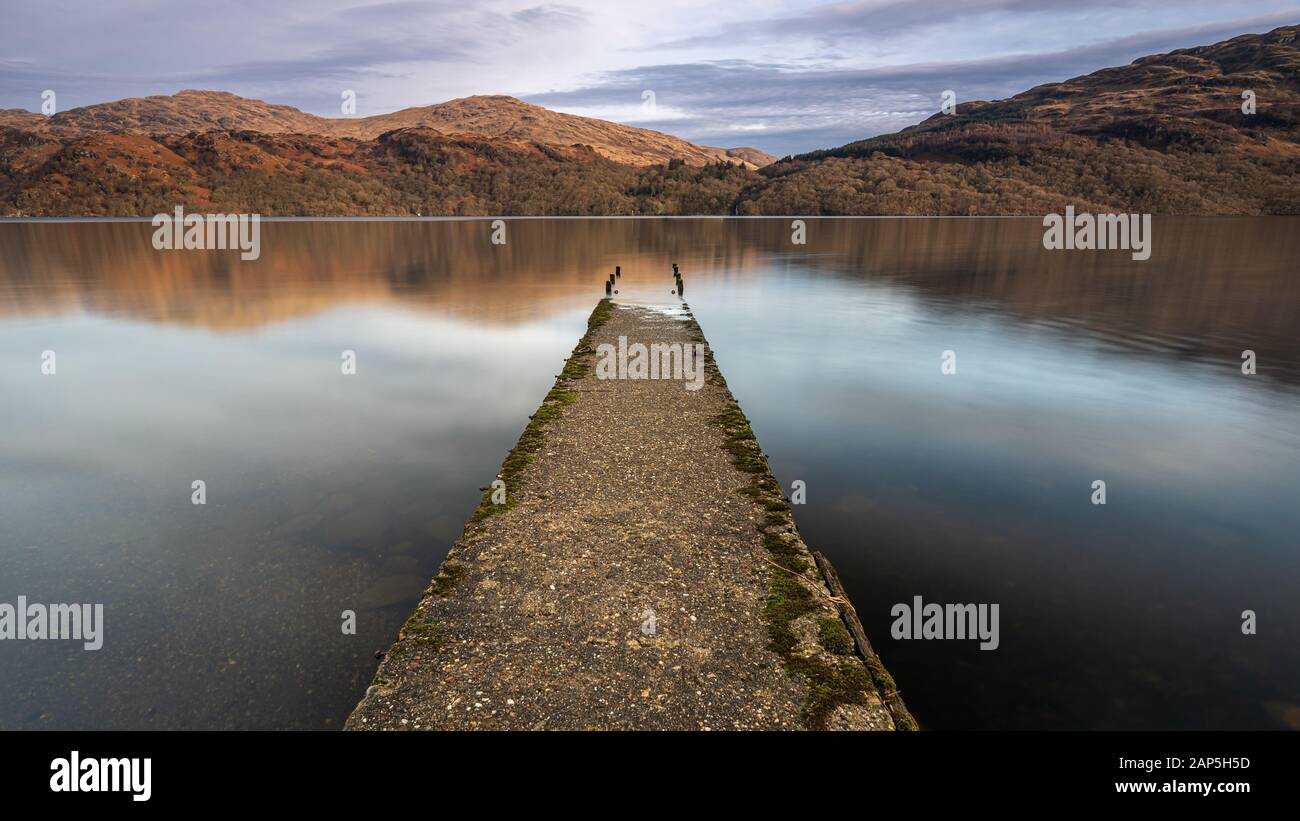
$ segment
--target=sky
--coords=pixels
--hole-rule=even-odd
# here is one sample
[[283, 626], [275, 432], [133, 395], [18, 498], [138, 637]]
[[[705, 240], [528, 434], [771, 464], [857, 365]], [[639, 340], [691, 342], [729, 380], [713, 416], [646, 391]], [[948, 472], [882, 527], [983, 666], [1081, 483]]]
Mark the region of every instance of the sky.
[[342, 116], [343, 93], [354, 91], [356, 117], [478, 94], [507, 94], [556, 110], [656, 129], [711, 146], [753, 146], [779, 156], [835, 146], [916, 123], [938, 110], [946, 89], [962, 100], [993, 99], [1144, 56], [1300, 23], [1300, 0], [859, 0], [846, 2], [669, 0], [569, 0], [553, 3], [524, 0], [209, 0], [200, 4], [160, 0], [0, 0], [0, 108], [41, 109], [42, 91], [52, 90], [58, 110], [128, 97], [170, 93], [191, 88], [220, 90], [292, 106], [323, 116]]

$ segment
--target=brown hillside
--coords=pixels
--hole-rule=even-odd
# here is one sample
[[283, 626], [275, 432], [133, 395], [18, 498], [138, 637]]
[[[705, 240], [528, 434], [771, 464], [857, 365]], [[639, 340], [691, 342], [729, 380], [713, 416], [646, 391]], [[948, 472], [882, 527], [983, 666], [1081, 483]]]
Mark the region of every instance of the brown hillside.
[[188, 210], [259, 213], [269, 215], [525, 215], [684, 214], [725, 212], [754, 172], [735, 164], [633, 166], [608, 160], [588, 146], [562, 146], [509, 137], [443, 134], [430, 128], [395, 129], [370, 141], [305, 134], [215, 131], [152, 135], [100, 132], [78, 137], [64, 137], [0, 127], [0, 216], [149, 216], [182, 205]]
[[[1062, 82], [1042, 85], [1004, 100], [960, 103], [955, 115], [937, 114], [913, 127], [765, 167], [761, 172], [768, 182], [751, 190], [738, 209], [751, 214], [1043, 214], [1066, 202], [1088, 207], [1184, 214], [1296, 214], [1300, 206], [1300, 26], [1286, 26], [1262, 35], [1245, 35], [1212, 45], [1176, 50]], [[1242, 91], [1255, 93], [1256, 113], [1242, 113]]]
[[[1149, 148], [1248, 149], [1294, 153], [1300, 143], [1300, 26], [1285, 26], [1263, 35], [1244, 35], [1219, 43], [1140, 58], [1127, 66], [1108, 68], [1062, 82], [1041, 85], [1004, 100], [960, 103], [955, 115], [938, 114], [900, 132], [802, 156], [809, 158], [860, 156], [892, 146], [903, 156], [958, 147], [965, 138], [978, 142], [995, 127], [1047, 143], [1069, 134], [1098, 139], [1124, 139]], [[1242, 113], [1242, 92], [1249, 90], [1256, 94], [1256, 114]]]
[[753, 149], [736, 149], [734, 156], [726, 149], [700, 146], [660, 132], [556, 112], [506, 96], [474, 96], [429, 106], [410, 108], [389, 114], [352, 118], [322, 118], [291, 107], [241, 97], [227, 92], [187, 90], [173, 95], [126, 99], [61, 111], [49, 118], [17, 109], [0, 111], [0, 124], [66, 137], [77, 137], [99, 132], [153, 134], [180, 134], [213, 130], [254, 131], [270, 134], [300, 133], [339, 138], [372, 139], [385, 132], [401, 128], [426, 127], [447, 134], [469, 134], [527, 140], [565, 146], [588, 145], [607, 159], [638, 166], [680, 160], [695, 166], [727, 159], [756, 167], [774, 159]]
[[[292, 109], [214, 92], [196, 92], [69, 111], [50, 118], [10, 111], [0, 113], [0, 216], [151, 215], [176, 206], [281, 215], [460, 215], [737, 214], [741, 215], [1046, 214], [1072, 205], [1081, 210], [1190, 214], [1300, 214], [1300, 26], [1145, 58], [1067, 81], [1040, 86], [1003, 101], [961, 103], [955, 115], [936, 115], [910, 129], [754, 168], [712, 161], [728, 154], [657, 133], [548, 111], [507, 97], [476, 97], [370, 118], [326, 120]], [[1256, 93], [1256, 113], [1241, 112], [1243, 90]]]

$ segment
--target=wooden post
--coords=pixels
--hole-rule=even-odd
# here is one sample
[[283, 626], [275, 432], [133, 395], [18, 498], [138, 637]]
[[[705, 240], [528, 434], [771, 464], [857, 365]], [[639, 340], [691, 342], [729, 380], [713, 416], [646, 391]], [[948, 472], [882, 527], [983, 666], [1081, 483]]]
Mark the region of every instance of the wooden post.
[[918, 729], [915, 720], [904, 704], [893, 680], [879, 659], [868, 639], [859, 618], [835, 569], [822, 552], [814, 552], [813, 556], [832, 595], [838, 599], [841, 616], [856, 644], [859, 654], [870, 672], [885, 705], [891, 714], [897, 729], [910, 730]]

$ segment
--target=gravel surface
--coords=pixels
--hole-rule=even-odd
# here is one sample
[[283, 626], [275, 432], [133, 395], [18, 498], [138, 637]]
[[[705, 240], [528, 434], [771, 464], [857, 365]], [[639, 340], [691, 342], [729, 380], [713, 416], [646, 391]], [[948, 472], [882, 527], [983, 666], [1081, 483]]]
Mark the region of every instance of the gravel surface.
[[[818, 611], [790, 625], [803, 653], [848, 664], [817, 645], [817, 615], [838, 614], [816, 569], [797, 575], [772, 563], [759, 530], [767, 513], [755, 499], [738, 492], [752, 477], [734, 466], [721, 429], [709, 420], [735, 406], [722, 379], [711, 379], [701, 390], [687, 390], [685, 380], [598, 379], [594, 349], [601, 343], [691, 343], [704, 338], [686, 310], [617, 305], [574, 356], [594, 365], [578, 378], [557, 383], [577, 399], [544, 424], [544, 438], [534, 457], [507, 484], [509, 505], [471, 521], [345, 726], [351, 729], [802, 729], [809, 692], [805, 677], [786, 671], [782, 656], [772, 650], [764, 614], [774, 573], [796, 575], [818, 603]], [[838, 706], [818, 726], [852, 729], [892, 729], [893, 723], [873, 688]], [[788, 536], [804, 554], [808, 550], [793, 531]]]

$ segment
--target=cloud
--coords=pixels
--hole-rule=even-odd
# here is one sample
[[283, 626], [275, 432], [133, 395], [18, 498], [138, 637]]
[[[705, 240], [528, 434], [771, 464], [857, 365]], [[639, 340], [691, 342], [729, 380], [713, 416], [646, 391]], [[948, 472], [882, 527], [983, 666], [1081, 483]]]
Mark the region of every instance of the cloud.
[[646, 89], [653, 90], [661, 106], [671, 106], [681, 115], [672, 121], [627, 119], [628, 124], [664, 130], [701, 143], [734, 140], [736, 123], [762, 121], [764, 129], [752, 131], [754, 145], [778, 156], [838, 145], [915, 124], [938, 110], [943, 90], [953, 89], [960, 101], [1004, 98], [1046, 82], [1060, 81], [1106, 67], [1126, 64], [1141, 56], [1226, 39], [1248, 30], [1264, 31], [1289, 21], [1289, 13], [1130, 34], [1101, 42], [1057, 51], [863, 68], [809, 68], [801, 64], [729, 60], [652, 65], [604, 73], [575, 89], [526, 96], [529, 102], [591, 116], [629, 104]]
[[[72, 1], [66, 4], [16, 3], [6, 10], [0, 45], [0, 107], [39, 108], [41, 90], [55, 89], [61, 109], [125, 97], [172, 93], [183, 88], [216, 88], [337, 117], [341, 89], [356, 89], [360, 114], [373, 114], [480, 93], [505, 93], [554, 108], [651, 127], [705, 143], [729, 145], [740, 139], [777, 155], [836, 145], [918, 122], [937, 108], [942, 90], [952, 88], [961, 100], [996, 98], [1159, 51], [1211, 42], [1300, 20], [1296, 0], [1147, 0], [1141, 3], [1112, 0], [854, 0], [830, 3], [796, 0], [745, 7], [743, 19], [723, 0], [658, 0], [654, 3], [604, 0], [480, 0], [472, 5], [459, 0], [230, 0], [186, 6], [181, 14], [170, 0]], [[657, 92], [657, 110], [649, 117], [640, 107], [644, 89]], [[1170, 30], [1166, 22], [1175, 9], [1183, 27]]]
[[531, 7], [512, 13], [512, 18], [521, 23], [532, 26], [573, 25], [584, 25], [588, 23], [588, 16], [584, 10], [576, 6], [559, 4], [551, 4]]
[[[933, 31], [960, 31], [959, 38], [934, 38], [931, 45], [938, 50], [953, 46], [953, 39], [986, 39], [989, 31], [1000, 27], [1046, 31], [1058, 27], [1063, 19], [1105, 16], [1121, 9], [1135, 19], [1167, 19], [1169, 11], [1191, 12], [1208, 4], [1203, 0], [1149, 0], [1143, 3], [1125, 3], [1111, 0], [925, 0], [858, 0], [810, 6], [797, 13], [765, 19], [730, 20], [711, 32], [655, 43], [650, 49], [684, 49], [729, 47], [741, 43], [786, 43], [806, 37], [824, 46], [856, 49], [867, 43], [888, 46], [886, 41], [904, 35], [925, 36]], [[1224, 12], [1230, 7], [1258, 8], [1259, 3], [1246, 0], [1214, 0], [1212, 5]], [[1073, 32], [1073, 37], [1087, 36], [1082, 32]], [[1286, 12], [1295, 15], [1294, 4]], [[1160, 14], [1158, 18], [1148, 16], [1153, 12]]]

